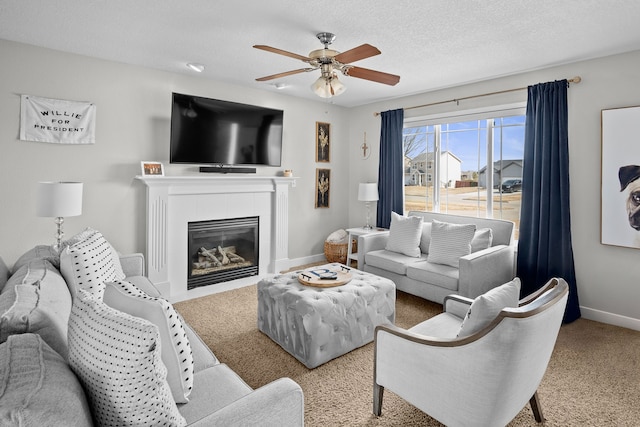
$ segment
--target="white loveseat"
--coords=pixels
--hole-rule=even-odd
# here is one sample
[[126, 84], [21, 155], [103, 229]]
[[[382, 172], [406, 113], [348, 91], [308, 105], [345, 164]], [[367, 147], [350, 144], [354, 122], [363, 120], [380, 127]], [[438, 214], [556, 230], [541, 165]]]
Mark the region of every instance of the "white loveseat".
[[[422, 218], [422, 232], [419, 238], [419, 256], [411, 256], [388, 249], [390, 233], [394, 231], [392, 224], [390, 232], [358, 236], [358, 269], [391, 279], [396, 285], [397, 289], [441, 304], [447, 295], [456, 294], [470, 298], [475, 298], [493, 288], [509, 281], [515, 277], [515, 256], [514, 225], [511, 221], [453, 215], [433, 212], [409, 211], [407, 218], [415, 217]], [[433, 220], [449, 224], [474, 224], [477, 233], [490, 229], [491, 239], [487, 247], [460, 257], [456, 266], [438, 263], [429, 261], [429, 249], [431, 245], [431, 228]]]
[[[109, 390], [92, 395], [90, 379], [98, 377], [99, 382], [113, 381], [115, 376], [120, 376], [120, 387], [133, 387], [133, 391], [120, 406], [127, 407], [136, 417], [143, 412], [139, 403], [153, 401], [159, 389], [166, 390], [164, 375], [169, 386], [173, 368], [159, 361], [159, 351], [172, 346], [164, 340], [160, 323], [118, 311], [107, 305], [107, 299], [116, 300], [114, 293], [126, 288], [144, 292], [144, 296], [133, 300], [134, 308], [143, 309], [160, 300], [158, 291], [144, 274], [144, 261], [141, 254], [119, 256], [116, 263], [125, 279], [106, 285], [101, 310], [117, 320], [134, 322], [133, 328], [143, 332], [150, 346], [138, 352], [139, 344], [124, 345], [124, 351], [132, 355], [125, 360], [116, 358], [113, 348], [124, 335], [97, 328], [93, 318], [80, 319], [89, 304], [83, 299], [87, 283], [74, 290], [59, 257], [46, 246], [37, 246], [15, 262], [12, 275], [0, 257], [0, 425], [44, 425], [89, 426], [93, 424], [130, 425], [159, 425], [159, 423], [116, 416], [105, 423], [104, 405], [114, 406]], [[190, 395], [180, 401], [172, 399], [173, 388], [165, 395], [174, 411], [173, 420], [164, 425], [212, 426], [217, 425], [304, 425], [303, 393], [298, 384], [287, 378], [280, 378], [253, 391], [227, 364], [221, 363], [188, 324], [178, 321], [179, 316], [170, 316], [171, 331], [181, 330], [173, 336], [191, 348], [179, 358], [188, 359], [193, 370], [188, 375]], [[146, 371], [158, 375], [153, 387], [145, 386], [122, 366], [133, 365], [134, 370], [146, 369], [142, 359], [139, 366], [131, 360], [141, 353], [154, 366]], [[112, 356], [116, 371], [98, 366], [100, 358]], [[114, 256], [108, 249], [93, 257], [97, 263]], [[81, 357], [89, 358], [88, 363], [81, 368], [73, 361]], [[163, 300], [160, 311], [173, 310], [169, 303]], [[74, 355], [74, 347], [84, 346], [83, 351]], [[181, 368], [177, 373], [185, 376]]]

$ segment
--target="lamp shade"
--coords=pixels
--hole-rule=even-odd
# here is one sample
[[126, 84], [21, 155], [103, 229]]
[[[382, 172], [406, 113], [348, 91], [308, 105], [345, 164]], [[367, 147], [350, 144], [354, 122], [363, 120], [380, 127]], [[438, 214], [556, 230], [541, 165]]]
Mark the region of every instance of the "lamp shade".
[[40, 217], [68, 217], [81, 215], [82, 211], [82, 201], [83, 183], [79, 182], [39, 182], [37, 190], [36, 215]]
[[333, 96], [337, 96], [344, 92], [346, 88], [338, 79], [336, 75], [331, 76], [333, 77], [326, 77], [322, 76], [317, 79], [311, 86], [312, 91], [317, 95], [324, 98], [329, 98]]
[[358, 196], [358, 200], [367, 202], [376, 201], [378, 200], [378, 194], [377, 183], [360, 183], [359, 186]]

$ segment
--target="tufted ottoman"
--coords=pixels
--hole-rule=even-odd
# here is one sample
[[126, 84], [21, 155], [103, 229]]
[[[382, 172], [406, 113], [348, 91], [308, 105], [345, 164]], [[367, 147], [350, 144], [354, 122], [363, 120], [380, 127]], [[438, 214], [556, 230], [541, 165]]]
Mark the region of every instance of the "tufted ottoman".
[[[372, 341], [375, 327], [384, 323], [395, 323], [395, 285], [391, 280], [355, 269], [350, 269], [353, 279], [345, 285], [327, 288], [319, 288], [302, 285], [297, 278], [299, 271], [278, 275], [261, 280], [257, 285], [258, 297], [258, 328], [307, 367], [314, 368], [324, 363]], [[328, 264], [317, 268], [339, 268], [340, 264]]]

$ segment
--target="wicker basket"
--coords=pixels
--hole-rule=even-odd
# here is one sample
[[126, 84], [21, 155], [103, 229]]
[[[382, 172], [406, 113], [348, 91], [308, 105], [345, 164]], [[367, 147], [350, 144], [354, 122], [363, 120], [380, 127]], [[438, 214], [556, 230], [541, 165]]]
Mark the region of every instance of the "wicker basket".
[[324, 253], [326, 258], [328, 262], [333, 263], [335, 262], [345, 264], [347, 259], [348, 246], [347, 243], [334, 243], [325, 241], [324, 246]]
[[[348, 245], [347, 243], [334, 243], [325, 241], [324, 246], [324, 253], [326, 258], [328, 262], [333, 263], [335, 262], [345, 264], [347, 263]], [[357, 253], [357, 239], [352, 239], [352, 253]]]

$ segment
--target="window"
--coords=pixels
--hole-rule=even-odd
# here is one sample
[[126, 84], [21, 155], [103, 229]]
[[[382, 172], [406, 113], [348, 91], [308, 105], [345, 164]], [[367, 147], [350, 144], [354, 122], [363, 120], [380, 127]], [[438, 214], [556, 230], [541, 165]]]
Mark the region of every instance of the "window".
[[471, 216], [507, 219], [516, 222], [516, 239], [519, 226], [521, 198], [521, 186], [524, 146], [524, 106], [518, 105], [484, 111], [458, 114], [454, 117], [444, 116], [405, 120], [403, 137], [405, 160], [405, 212], [412, 210], [424, 210]]

